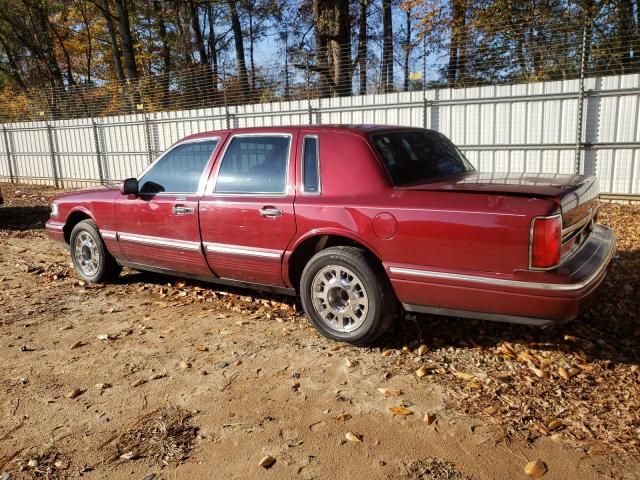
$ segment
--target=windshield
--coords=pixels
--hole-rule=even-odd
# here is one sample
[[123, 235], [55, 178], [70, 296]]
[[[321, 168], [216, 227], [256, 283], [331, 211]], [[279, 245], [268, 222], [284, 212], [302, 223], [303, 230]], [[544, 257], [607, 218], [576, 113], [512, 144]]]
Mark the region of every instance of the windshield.
[[415, 131], [398, 131], [373, 135], [372, 140], [377, 151], [394, 184], [398, 186], [420, 183], [443, 177], [450, 176], [475, 170], [474, 168], [462, 153], [443, 135], [437, 132], [429, 130], [419, 130]]

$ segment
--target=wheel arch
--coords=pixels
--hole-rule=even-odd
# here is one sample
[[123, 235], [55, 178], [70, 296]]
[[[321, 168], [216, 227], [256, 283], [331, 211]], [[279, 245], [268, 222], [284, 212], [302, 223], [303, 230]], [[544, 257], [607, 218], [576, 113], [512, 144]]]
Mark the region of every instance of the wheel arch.
[[69, 244], [72, 230], [78, 223], [84, 220], [95, 220], [91, 214], [88, 210], [82, 207], [77, 207], [71, 211], [67, 217], [63, 230], [64, 239], [67, 244]]
[[288, 281], [289, 285], [298, 291], [303, 269], [310, 259], [318, 252], [327, 248], [337, 246], [354, 246], [362, 249], [384, 269], [381, 257], [374, 247], [357, 235], [347, 231], [330, 229], [312, 232], [298, 239], [285, 259], [284, 268], [285, 279]]

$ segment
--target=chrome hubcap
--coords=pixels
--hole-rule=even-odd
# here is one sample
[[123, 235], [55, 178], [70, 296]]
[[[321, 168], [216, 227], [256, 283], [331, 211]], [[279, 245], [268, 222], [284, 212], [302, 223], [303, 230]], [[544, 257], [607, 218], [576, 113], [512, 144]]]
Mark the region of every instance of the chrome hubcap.
[[323, 268], [315, 276], [312, 282], [312, 299], [314, 309], [322, 319], [331, 329], [341, 332], [351, 332], [360, 327], [366, 318], [369, 306], [369, 299], [363, 283], [359, 277], [351, 270], [342, 266], [332, 265]]
[[76, 262], [76, 264], [83, 274], [88, 276], [92, 276], [96, 274], [99, 268], [100, 256], [96, 242], [92, 236], [87, 232], [83, 231], [76, 236], [74, 247], [74, 255]]

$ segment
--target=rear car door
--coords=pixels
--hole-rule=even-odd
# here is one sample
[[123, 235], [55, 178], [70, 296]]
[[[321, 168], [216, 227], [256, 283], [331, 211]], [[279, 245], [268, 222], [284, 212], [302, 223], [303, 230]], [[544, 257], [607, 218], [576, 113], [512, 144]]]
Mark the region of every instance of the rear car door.
[[181, 142], [170, 149], [155, 162], [139, 177], [139, 196], [120, 196], [115, 203], [115, 215], [118, 238], [122, 252], [129, 262], [159, 269], [205, 277], [212, 277], [203, 253], [200, 236], [198, 214], [198, 201], [205, 185], [210, 162], [220, 141], [220, 137], [209, 137]]
[[236, 134], [229, 138], [224, 151], [215, 168], [206, 193], [200, 201], [201, 234], [206, 257], [210, 267], [221, 278], [266, 285], [284, 286], [281, 270], [282, 255], [297, 230], [293, 206], [295, 194], [295, 163], [291, 157], [297, 140], [297, 131], [293, 133]]

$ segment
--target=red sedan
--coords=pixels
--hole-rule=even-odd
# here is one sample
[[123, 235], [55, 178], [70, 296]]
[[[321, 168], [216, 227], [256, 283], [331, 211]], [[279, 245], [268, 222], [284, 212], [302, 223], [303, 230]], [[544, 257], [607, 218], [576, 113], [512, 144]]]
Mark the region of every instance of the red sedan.
[[615, 250], [615, 236], [610, 229], [597, 223], [599, 203], [596, 178], [576, 175], [515, 175], [477, 172], [465, 157], [444, 135], [430, 130], [381, 126], [305, 126], [225, 130], [189, 136], [175, 144], [136, 178], [126, 179], [119, 188], [99, 188], [61, 195], [54, 200], [46, 227], [51, 238], [69, 245], [74, 264], [80, 277], [92, 283], [116, 278], [123, 266], [226, 284], [300, 295], [306, 314], [321, 333], [333, 339], [358, 344], [370, 343], [388, 329], [402, 307], [410, 311], [541, 325], [572, 320], [584, 308], [602, 282]]

